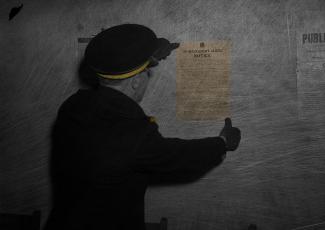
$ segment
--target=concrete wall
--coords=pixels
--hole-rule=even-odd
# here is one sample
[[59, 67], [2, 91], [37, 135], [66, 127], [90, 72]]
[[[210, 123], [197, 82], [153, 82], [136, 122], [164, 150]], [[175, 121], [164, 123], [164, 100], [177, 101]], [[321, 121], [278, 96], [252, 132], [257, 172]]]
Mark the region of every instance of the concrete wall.
[[[309, 10], [316, 10], [324, 13], [321, 19], [325, 21], [325, 5], [323, 0], [298, 1], [266, 0], [211, 0], [165, 1], [161, 0], [139, 1], [83, 1], [73, 0], [51, 1], [30, 0], [25, 2], [9, 0], [1, 2], [0, 11], [0, 78], [0, 212], [28, 213], [35, 209], [41, 209], [45, 221], [50, 205], [50, 186], [48, 177], [49, 131], [59, 105], [78, 88], [77, 71], [80, 54], [80, 44], [76, 41], [80, 37], [88, 37], [105, 28], [122, 23], [139, 23], [150, 27], [160, 36], [177, 42], [188, 41], [198, 41], [231, 40], [233, 45], [231, 56], [231, 112], [234, 125], [242, 129], [242, 142], [237, 152], [229, 153], [224, 163], [197, 182], [184, 185], [149, 188], [146, 197], [146, 221], [157, 221], [163, 216], [169, 218], [169, 229], [245, 229], [252, 222], [262, 229], [291, 229], [313, 224], [320, 229], [325, 219], [325, 140], [325, 121], [324, 116], [325, 106], [310, 113], [306, 120], [299, 117], [299, 99], [297, 90], [296, 55], [296, 31], [299, 26], [299, 15]], [[156, 75], [142, 104], [147, 114], [156, 116], [163, 135], [185, 138], [196, 138], [217, 135], [224, 122], [184, 122], [175, 118], [175, 53], [154, 69]], [[12, 20], [8, 21], [9, 9], [24, 2], [23, 10]]]

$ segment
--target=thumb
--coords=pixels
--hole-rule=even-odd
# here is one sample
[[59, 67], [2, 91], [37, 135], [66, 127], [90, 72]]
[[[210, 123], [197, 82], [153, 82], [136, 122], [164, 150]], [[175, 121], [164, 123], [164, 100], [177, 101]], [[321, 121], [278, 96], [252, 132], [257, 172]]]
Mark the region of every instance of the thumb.
[[170, 47], [172, 50], [178, 48], [180, 45], [180, 43], [172, 43], [171, 42]]
[[231, 128], [232, 126], [232, 122], [230, 118], [226, 118], [225, 121], [225, 127], [227, 128]]

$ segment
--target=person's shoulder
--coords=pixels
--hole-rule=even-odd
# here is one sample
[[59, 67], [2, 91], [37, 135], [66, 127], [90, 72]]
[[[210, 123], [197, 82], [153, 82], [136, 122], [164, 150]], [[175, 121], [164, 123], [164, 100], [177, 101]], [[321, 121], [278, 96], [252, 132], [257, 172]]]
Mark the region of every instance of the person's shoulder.
[[84, 89], [80, 89], [78, 90], [67, 98], [61, 105], [59, 109], [59, 113], [72, 110], [79, 110], [83, 107], [85, 107], [89, 104], [93, 104], [92, 103], [94, 99], [94, 93], [92, 90]]

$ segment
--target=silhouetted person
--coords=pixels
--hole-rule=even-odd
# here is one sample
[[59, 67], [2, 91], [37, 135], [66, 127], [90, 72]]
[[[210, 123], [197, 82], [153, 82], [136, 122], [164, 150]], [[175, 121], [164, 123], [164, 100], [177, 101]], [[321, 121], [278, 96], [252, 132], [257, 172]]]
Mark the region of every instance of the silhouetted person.
[[157, 65], [159, 60], [167, 57], [179, 44], [169, 43], [167, 39], [157, 38], [153, 31], [143, 26], [131, 24], [125, 24], [104, 30], [91, 40], [85, 51], [85, 62], [98, 78], [99, 86], [94, 89], [86, 89], [80, 90], [65, 101], [59, 110], [53, 133], [53, 149], [51, 161], [51, 173], [53, 185], [53, 208], [45, 229], [60, 229], [79, 230], [87, 229], [124, 230], [144, 230], [144, 197], [146, 189], [149, 183], [162, 178], [167, 182], [179, 177], [190, 178], [194, 175], [204, 173], [219, 164], [225, 156], [226, 152], [236, 149], [240, 141], [240, 132], [238, 128], [232, 127], [231, 120], [227, 118], [226, 123], [219, 136], [199, 139], [187, 140], [176, 138], [165, 138], [158, 132], [158, 127], [153, 118], [146, 115], [138, 104], [143, 98], [151, 74], [150, 67]]

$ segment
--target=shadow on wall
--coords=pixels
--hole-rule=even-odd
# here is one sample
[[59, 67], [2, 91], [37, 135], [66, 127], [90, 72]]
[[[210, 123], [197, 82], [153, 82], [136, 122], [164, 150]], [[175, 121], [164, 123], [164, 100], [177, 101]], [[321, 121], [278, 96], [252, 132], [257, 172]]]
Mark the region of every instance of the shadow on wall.
[[9, 15], [9, 21], [13, 19], [21, 10], [23, 6], [23, 4], [22, 4], [18, 7], [13, 7], [10, 12]]

